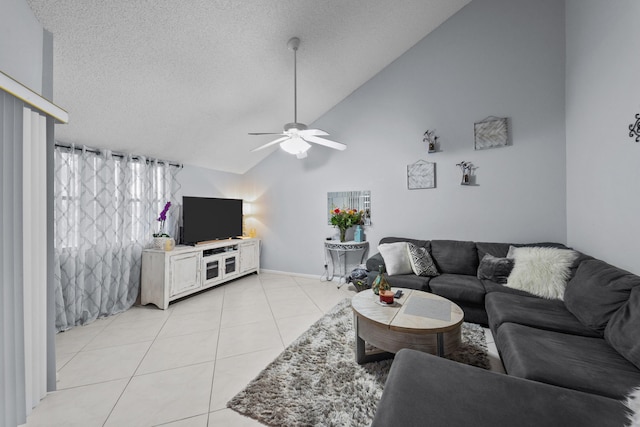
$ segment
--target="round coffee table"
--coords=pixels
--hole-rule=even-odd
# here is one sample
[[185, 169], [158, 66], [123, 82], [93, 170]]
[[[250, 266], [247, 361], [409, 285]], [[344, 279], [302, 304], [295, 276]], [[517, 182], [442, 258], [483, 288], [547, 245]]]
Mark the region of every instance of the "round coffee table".
[[[391, 305], [384, 305], [379, 302], [379, 297], [369, 289], [356, 294], [352, 299], [351, 305], [354, 312], [354, 321], [356, 344], [356, 361], [361, 364], [393, 357], [394, 354], [404, 347], [443, 356], [452, 352], [458, 347], [461, 341], [461, 327], [464, 317], [462, 309], [454, 303], [437, 295], [412, 289], [392, 288], [393, 292], [402, 289], [404, 295]], [[375, 347], [380, 351], [365, 352], [365, 342]]]

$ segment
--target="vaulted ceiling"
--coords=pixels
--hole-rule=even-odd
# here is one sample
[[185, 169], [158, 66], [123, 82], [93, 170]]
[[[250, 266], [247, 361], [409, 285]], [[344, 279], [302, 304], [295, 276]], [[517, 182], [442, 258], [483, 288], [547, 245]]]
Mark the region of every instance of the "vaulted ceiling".
[[285, 46], [290, 37], [297, 36], [302, 42], [298, 51], [298, 121], [309, 125], [401, 55], [471, 0], [158, 0], [120, 0], [98, 1], [74, 0], [27, 0], [41, 24], [54, 35], [54, 101], [70, 113], [70, 124], [56, 127], [56, 140], [129, 153], [141, 154], [227, 172], [244, 173], [277, 148], [251, 153], [252, 149], [271, 140], [270, 136], [248, 136], [247, 132], [279, 132], [284, 124], [293, 121], [293, 54]]

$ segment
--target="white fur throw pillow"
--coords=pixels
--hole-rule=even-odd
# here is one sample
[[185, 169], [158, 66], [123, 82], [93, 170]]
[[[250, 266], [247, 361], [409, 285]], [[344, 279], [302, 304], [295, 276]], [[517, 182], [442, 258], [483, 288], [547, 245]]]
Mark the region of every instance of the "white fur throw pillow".
[[640, 386], [631, 392], [628, 396], [627, 400], [625, 403], [627, 407], [631, 410], [629, 417], [630, 422], [629, 427], [640, 427]]
[[378, 249], [384, 260], [386, 268], [386, 272], [390, 275], [412, 274], [413, 272], [409, 256], [408, 246], [408, 242], [396, 242], [394, 243], [387, 243], [379, 245]]
[[570, 274], [570, 268], [578, 255], [574, 250], [543, 247], [511, 247], [509, 251], [515, 261], [514, 267], [509, 276], [505, 286], [525, 291], [547, 299], [556, 299], [563, 300], [565, 287]]

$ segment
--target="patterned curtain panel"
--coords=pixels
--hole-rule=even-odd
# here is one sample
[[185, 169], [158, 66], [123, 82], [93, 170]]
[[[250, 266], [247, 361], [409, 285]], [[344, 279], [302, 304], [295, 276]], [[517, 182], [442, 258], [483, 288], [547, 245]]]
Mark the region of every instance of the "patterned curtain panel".
[[140, 284], [142, 249], [150, 243], [153, 233], [158, 231], [158, 215], [167, 200], [175, 207], [169, 211], [165, 227], [171, 236], [177, 236], [179, 209], [175, 195], [178, 190], [176, 175], [181, 168], [160, 161], [147, 159], [143, 157], [115, 155], [107, 150], [97, 150], [73, 146], [68, 147], [56, 146], [54, 195], [55, 199], [55, 255], [54, 262], [56, 313], [56, 329], [60, 331], [92, 322], [97, 318], [111, 315], [127, 310], [136, 300]]

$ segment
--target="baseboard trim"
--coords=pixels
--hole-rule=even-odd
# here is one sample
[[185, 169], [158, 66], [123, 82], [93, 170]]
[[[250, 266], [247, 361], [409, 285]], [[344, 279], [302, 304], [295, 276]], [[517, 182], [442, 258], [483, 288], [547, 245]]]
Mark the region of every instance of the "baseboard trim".
[[[277, 270], [264, 269], [260, 269], [260, 273], [265, 273], [283, 275], [306, 278], [315, 279], [322, 281], [327, 281], [324, 275], [320, 276], [317, 275], [298, 273], [281, 271]], [[335, 277], [330, 281], [338, 283], [339, 278]]]

